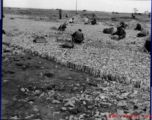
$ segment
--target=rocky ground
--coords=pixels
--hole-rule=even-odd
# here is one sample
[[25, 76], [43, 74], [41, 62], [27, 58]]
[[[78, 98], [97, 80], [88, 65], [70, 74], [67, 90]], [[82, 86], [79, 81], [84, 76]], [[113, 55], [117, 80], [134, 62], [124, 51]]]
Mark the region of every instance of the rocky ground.
[[[4, 22], [4, 29], [7, 33], [3, 35], [2, 56], [2, 108], [2, 119], [8, 119], [51, 120], [90, 120], [131, 119], [135, 119], [134, 117], [130, 118], [119, 117], [119, 116], [128, 114], [129, 115], [141, 115], [141, 120], [145, 119], [147, 120], [151, 118], [144, 115], [150, 115], [150, 55], [141, 51], [140, 50], [144, 41], [141, 39], [135, 39], [136, 32], [132, 30], [128, 30], [128, 37], [123, 41], [118, 42], [109, 40], [109, 36], [96, 32], [101, 29], [107, 26], [101, 25], [92, 27], [90, 26], [85, 26], [84, 30], [86, 37], [86, 41], [82, 46], [76, 45], [74, 49], [68, 50], [59, 47], [60, 43], [57, 42], [55, 36], [65, 36], [66, 39], [70, 33], [81, 26], [80, 24], [75, 24], [70, 26], [65, 33], [60, 33], [50, 28], [55, 27], [60, 23], [38, 22], [30, 20], [12, 19], [7, 15]], [[75, 66], [78, 64], [99, 68], [102, 72], [107, 71], [108, 74], [104, 74], [100, 77], [93, 77], [79, 71], [79, 72], [65, 66], [68, 64], [59, 65], [49, 60], [40, 58], [39, 56], [47, 59], [47, 55], [52, 56], [55, 61], [60, 63], [60, 59], [64, 64], [66, 60], [76, 64], [76, 65], [69, 66], [73, 68], [82, 66]], [[32, 41], [35, 36], [40, 36], [44, 35], [48, 43], [46, 44], [33, 44]], [[109, 118], [109, 115], [118, 115], [118, 118]], [[30, 51], [30, 53], [23, 52], [20, 48], [22, 47], [24, 51]], [[99, 38], [97, 39], [93, 38], [93, 34]], [[5, 43], [10, 43], [9, 46]], [[94, 74], [96, 74], [95, 70]]]
[[[42, 56], [51, 57], [55, 57], [55, 61], [64, 64], [68, 66], [68, 62], [69, 62], [75, 65], [70, 65], [75, 69], [85, 71], [90, 74], [101, 77], [105, 74], [109, 74], [113, 76], [117, 75], [125, 78], [124, 82], [131, 83], [135, 81], [140, 81], [143, 86], [148, 86], [150, 90], [150, 66], [151, 68], [150, 60], [151, 56], [148, 54], [143, 52], [142, 49], [145, 41], [145, 37], [143, 38], [137, 38], [136, 35], [139, 31], [135, 31], [131, 28], [126, 30], [127, 34], [126, 38], [120, 41], [115, 41], [110, 39], [109, 35], [102, 33], [103, 29], [109, 27], [102, 24], [93, 26], [89, 25], [77, 24], [69, 24], [66, 31], [62, 33], [51, 28], [53, 27], [57, 27], [61, 24], [56, 22], [35, 21], [27, 19], [20, 19], [16, 18], [13, 20], [10, 19], [11, 16], [6, 16], [4, 20], [4, 28], [7, 32], [5, 36], [3, 41], [21, 47], [26, 50], [26, 49], [30, 49], [33, 53], [35, 52]], [[63, 39], [69, 39], [71, 33], [72, 33], [79, 28], [82, 28], [85, 36], [85, 43], [81, 45], [77, 45], [72, 49], [68, 50], [66, 49], [60, 48], [60, 42], [57, 42], [57, 38], [60, 37]], [[35, 36], [44, 36], [48, 44], [33, 44], [33, 40]], [[150, 30], [150, 26], [148, 24], [146, 29]], [[136, 26], [136, 22], [129, 22]]]
[[[97, 78], [92, 77], [80, 72], [75, 71], [71, 69], [64, 67], [47, 60], [22, 52], [22, 51], [12, 47], [8, 47], [7, 45], [3, 45], [2, 48], [2, 89], [2, 113], [2, 119], [12, 119], [47, 120], [90, 120], [115, 119], [113, 118], [109, 118], [109, 115], [141, 115], [150, 115], [150, 91], [144, 91], [140, 89], [138, 85], [137, 86], [127, 85], [113, 81], [107, 80], [108, 76], [105, 76], [105, 79]], [[150, 119], [147, 116], [146, 119]]]

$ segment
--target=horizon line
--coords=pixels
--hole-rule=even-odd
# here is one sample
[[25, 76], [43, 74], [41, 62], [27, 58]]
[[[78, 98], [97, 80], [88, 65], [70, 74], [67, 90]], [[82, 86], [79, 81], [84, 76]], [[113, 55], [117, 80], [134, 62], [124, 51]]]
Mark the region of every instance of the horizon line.
[[[35, 9], [48, 10], [56, 10], [61, 8], [40, 8], [28, 7], [30, 8], [26, 7], [15, 7], [3, 6], [2, 10], [4, 8], [13, 8], [26, 9]], [[109, 13], [113, 12], [124, 13], [133, 13], [131, 12], [125, 12], [111, 11], [104, 11], [92, 10], [88, 10], [84, 9], [84, 10], [92, 12], [105, 12]], [[75, 12], [77, 11], [74, 9], [63, 9], [61, 10], [70, 11], [75, 11]], [[82, 10], [76, 10], [78, 11], [84, 11]], [[141, 13], [145, 13], [143, 12], [138, 12]], [[137, 0], [133, 0], [131, 1], [135, 1]], [[151, 14], [151, 11], [150, 12]]]

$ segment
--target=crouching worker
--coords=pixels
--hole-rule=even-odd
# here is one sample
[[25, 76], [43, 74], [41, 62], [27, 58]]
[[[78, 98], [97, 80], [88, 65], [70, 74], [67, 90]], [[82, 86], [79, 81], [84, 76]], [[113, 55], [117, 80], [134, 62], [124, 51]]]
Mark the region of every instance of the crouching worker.
[[67, 24], [65, 21], [64, 23], [59, 26], [58, 30], [62, 31], [66, 31], [65, 30], [67, 27], [66, 28]]
[[84, 39], [84, 36], [81, 29], [79, 29], [79, 30], [72, 34], [72, 41], [76, 43], [82, 43]]
[[74, 23], [74, 17], [70, 19], [69, 22], [70, 23]]
[[126, 28], [128, 25], [123, 21], [121, 21], [120, 24], [122, 28], [126, 29]]
[[141, 31], [142, 29], [141, 24], [139, 23], [137, 23], [136, 28], [133, 30], [136, 30]]
[[137, 34], [137, 37], [144, 37], [148, 35], [149, 33], [149, 31], [147, 29], [143, 28], [142, 28], [140, 33]]
[[144, 46], [145, 51], [147, 51], [151, 53], [151, 33], [146, 39]]
[[111, 39], [118, 40], [122, 39], [126, 37], [126, 33], [124, 29], [125, 28], [123, 28], [120, 26], [118, 26], [117, 29], [117, 31], [111, 35]]
[[151, 54], [151, 33], [146, 39], [144, 46], [144, 50], [150, 52]]
[[84, 21], [85, 26], [86, 24], [90, 24], [89, 18], [87, 16]]
[[91, 25], [96, 25], [97, 23], [96, 19], [95, 18], [91, 21]]

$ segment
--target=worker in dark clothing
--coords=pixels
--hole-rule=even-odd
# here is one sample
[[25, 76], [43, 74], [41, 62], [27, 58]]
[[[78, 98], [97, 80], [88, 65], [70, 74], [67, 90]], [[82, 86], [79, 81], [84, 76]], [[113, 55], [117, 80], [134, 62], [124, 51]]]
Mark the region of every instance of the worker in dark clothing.
[[137, 30], [141, 31], [142, 29], [141, 24], [137, 23], [136, 28], [133, 30]]
[[132, 19], [135, 19], [135, 16], [133, 12], [132, 15]]
[[62, 11], [63, 10], [59, 9], [59, 19], [62, 19]]
[[118, 40], [122, 39], [126, 37], [126, 33], [123, 27], [121, 25], [117, 27], [117, 31], [116, 32], [112, 34], [111, 39], [115, 39]]
[[144, 46], [144, 47], [146, 51], [151, 52], [151, 33], [146, 39]]
[[68, 17], [67, 13], [65, 17], [68, 18], [69, 16]]
[[79, 30], [72, 34], [72, 41], [76, 43], [82, 43], [84, 39], [84, 36], [81, 29], [79, 29]]
[[121, 27], [125, 29], [127, 26], [127, 24], [123, 21], [120, 22]]
[[96, 19], [92, 19], [94, 20], [92, 21], [91, 22], [92, 25], [96, 25], [97, 24]]
[[149, 19], [151, 17], [151, 13], [149, 13], [148, 17], [149, 15]]
[[62, 24], [61, 24], [58, 29], [58, 30], [62, 31], [66, 31], [65, 30], [67, 27], [66, 28], [67, 24], [66, 22]]
[[2, 34], [6, 34], [5, 30], [2, 30]]

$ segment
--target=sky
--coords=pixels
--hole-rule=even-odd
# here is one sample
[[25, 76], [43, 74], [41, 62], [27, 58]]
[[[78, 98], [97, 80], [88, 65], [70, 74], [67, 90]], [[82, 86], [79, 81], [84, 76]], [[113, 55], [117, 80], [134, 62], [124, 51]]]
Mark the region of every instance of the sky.
[[[77, 9], [80, 10], [87, 10], [96, 11], [100, 11], [113, 12], [111, 11], [120, 12], [133, 12], [133, 9], [136, 8], [138, 9], [138, 12], [144, 13], [142, 12], [147, 11], [151, 12], [151, 0], [77, 0]], [[12, 7], [29, 8], [34, 8], [51, 9], [56, 9], [71, 10], [75, 10], [76, 8], [76, 0], [3, 0], [3, 6], [6, 7]]]

